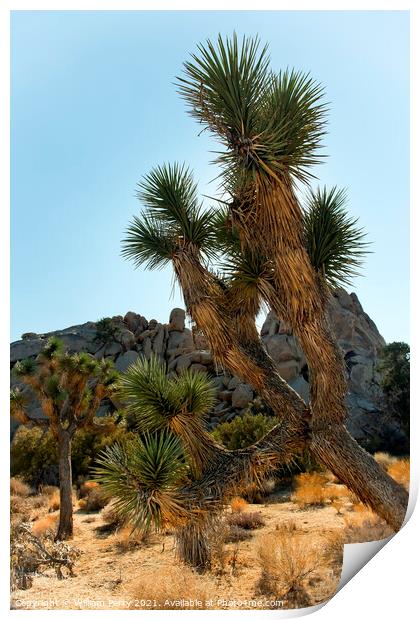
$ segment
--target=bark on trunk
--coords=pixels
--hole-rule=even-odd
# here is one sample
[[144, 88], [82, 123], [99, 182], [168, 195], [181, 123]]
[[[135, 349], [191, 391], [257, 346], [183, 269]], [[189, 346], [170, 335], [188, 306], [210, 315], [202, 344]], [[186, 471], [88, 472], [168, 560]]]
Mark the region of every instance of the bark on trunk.
[[334, 473], [338, 479], [357, 495], [362, 502], [368, 505], [396, 531], [400, 529], [405, 517], [408, 500], [408, 494], [406, 490], [392, 479], [370, 454], [365, 451], [350, 435], [343, 425], [326, 430], [313, 432], [310, 448], [316, 459], [322, 463]]
[[60, 431], [58, 437], [59, 461], [60, 506], [59, 526], [57, 531], [56, 540], [66, 540], [73, 538], [73, 516], [72, 493], [72, 477], [71, 454], [71, 437], [69, 433], [65, 431]]

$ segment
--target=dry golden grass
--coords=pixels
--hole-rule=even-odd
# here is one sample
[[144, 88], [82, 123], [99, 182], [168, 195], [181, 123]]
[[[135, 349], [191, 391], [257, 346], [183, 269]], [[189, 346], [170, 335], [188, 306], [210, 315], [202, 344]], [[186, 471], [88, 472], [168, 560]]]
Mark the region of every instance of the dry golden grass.
[[[145, 609], [166, 610], [189, 609], [197, 610], [215, 608], [206, 604], [217, 597], [217, 591], [211, 579], [196, 573], [186, 567], [164, 567], [148, 572], [142, 571], [130, 590], [130, 596], [133, 602], [130, 609]], [[150, 601], [151, 607], [144, 606], [144, 601]]]
[[344, 528], [345, 543], [357, 543], [381, 540], [390, 536], [395, 532], [376, 514], [362, 503], [354, 504], [353, 512], [346, 514], [344, 518], [345, 530]]
[[248, 504], [248, 503], [244, 498], [237, 496], [239, 497], [234, 497], [231, 501], [230, 505], [232, 512], [233, 513], [237, 513], [242, 512], [247, 508]]
[[308, 506], [321, 506], [324, 502], [325, 496], [324, 487], [326, 483], [326, 479], [325, 476], [316, 472], [311, 473], [301, 473], [294, 478], [295, 490], [290, 499], [297, 504], [301, 508]]
[[349, 501], [350, 491], [345, 485], [333, 483], [331, 477], [328, 472], [324, 473], [313, 472], [311, 473], [302, 473], [296, 476], [294, 480], [295, 490], [290, 499], [297, 504], [301, 509], [310, 506], [321, 506], [325, 503], [333, 504], [336, 509], [340, 506], [340, 511], [344, 506], [345, 500]]
[[391, 465], [397, 461], [396, 457], [394, 457], [385, 452], [378, 452], [374, 454], [374, 458], [376, 462], [380, 465], [387, 471], [390, 465]]
[[10, 491], [11, 495], [14, 495], [22, 497], [27, 497], [32, 494], [32, 490], [30, 486], [17, 477], [10, 478]]
[[60, 507], [60, 493], [58, 489], [55, 489], [57, 490], [51, 492], [51, 494], [49, 494], [49, 510], [52, 511], [57, 511]]
[[34, 522], [32, 527], [32, 531], [35, 536], [40, 537], [44, 536], [48, 532], [53, 532], [56, 530], [58, 521], [58, 515], [49, 514], [40, 518]]
[[40, 493], [46, 497], [50, 497], [54, 495], [59, 492], [59, 488], [57, 486], [49, 485], [42, 485], [40, 489]]
[[319, 564], [320, 548], [300, 530], [287, 523], [284, 527], [279, 527], [274, 531], [261, 537], [258, 552], [258, 561], [261, 569], [261, 573], [257, 586], [257, 593], [276, 599], [280, 599], [290, 608], [303, 607], [310, 604], [306, 583], [307, 578], [313, 573]]
[[409, 459], [401, 459], [390, 464], [387, 471], [390, 476], [397, 482], [402, 485], [409, 491], [410, 471], [410, 463]]
[[111, 538], [113, 545], [115, 549], [122, 553], [130, 552], [135, 550], [148, 542], [148, 536], [138, 531], [133, 531], [132, 527], [123, 527], [113, 534]]

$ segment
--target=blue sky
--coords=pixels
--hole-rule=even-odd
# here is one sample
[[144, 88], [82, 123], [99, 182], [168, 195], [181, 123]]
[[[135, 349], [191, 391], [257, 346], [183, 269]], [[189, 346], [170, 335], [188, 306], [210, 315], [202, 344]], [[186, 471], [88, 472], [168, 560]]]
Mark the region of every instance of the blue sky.
[[263, 42], [269, 42], [273, 69], [292, 67], [309, 72], [324, 85], [331, 108], [325, 145], [329, 158], [314, 170], [320, 183], [348, 188], [350, 211], [368, 232], [373, 252], [367, 257], [363, 278], [357, 278], [351, 286], [387, 341], [409, 339], [409, 12], [375, 11], [220, 12], [16, 11], [12, 13], [11, 182], [11, 295], [12, 341], [27, 331], [44, 332], [133, 310], [166, 323], [171, 308], [182, 303], [178, 290], [172, 295], [172, 271], [154, 272], [135, 271], [120, 255], [120, 242], [128, 222], [140, 206], [134, 195], [137, 181], [157, 163], [185, 160], [194, 170], [202, 193], [211, 195], [216, 169], [209, 164], [215, 144], [207, 135], [198, 136], [200, 128], [187, 114], [172, 82], [199, 41], [222, 34], [258, 34]]

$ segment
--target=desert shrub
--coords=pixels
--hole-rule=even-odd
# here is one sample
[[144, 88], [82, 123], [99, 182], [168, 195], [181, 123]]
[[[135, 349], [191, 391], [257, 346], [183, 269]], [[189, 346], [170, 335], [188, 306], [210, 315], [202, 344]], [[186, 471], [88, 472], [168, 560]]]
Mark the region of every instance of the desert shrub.
[[42, 537], [50, 532], [54, 534], [57, 526], [58, 518], [58, 514], [53, 515], [49, 514], [38, 519], [33, 523], [32, 530], [33, 534], [38, 537]]
[[51, 485], [41, 485], [39, 491], [41, 495], [48, 497], [52, 497], [58, 493], [59, 493], [59, 489], [57, 486]]
[[89, 480], [87, 480], [80, 485], [79, 492], [79, 496], [80, 498], [84, 498], [88, 496], [92, 489], [99, 488], [99, 483], [95, 481]]
[[30, 521], [32, 514], [32, 509], [30, 503], [27, 499], [17, 495], [12, 495], [10, 499], [11, 524], [15, 524]]
[[138, 530], [133, 531], [132, 527], [121, 527], [113, 536], [113, 543], [118, 552], [124, 553], [134, 551], [147, 542], [148, 538], [148, 534], [145, 533]]
[[288, 608], [295, 608], [308, 606], [310, 601], [305, 580], [315, 571], [319, 563], [320, 549], [318, 544], [312, 539], [297, 529], [292, 530], [288, 525], [265, 535], [261, 538], [258, 550], [258, 560], [261, 572], [257, 587], [257, 594], [262, 594], [277, 599], [281, 599]]
[[[59, 485], [57, 447], [50, 431], [45, 432], [39, 427], [32, 428], [20, 426], [16, 432], [11, 445], [11, 476], [21, 476], [24, 481], [37, 488], [40, 486]], [[123, 443], [132, 439], [135, 435], [126, 431], [124, 425], [117, 425], [113, 426], [107, 418], [98, 418], [97, 423], [103, 427], [95, 430], [80, 429], [73, 439], [72, 446], [72, 467], [74, 480], [86, 478], [90, 473], [90, 469], [96, 458], [103, 449], [116, 441]]]
[[[130, 589], [130, 598], [134, 601], [132, 609], [148, 609], [147, 605], [141, 608], [142, 601], [151, 601], [152, 609], [162, 610], [191, 609], [208, 609], [212, 607], [206, 607], [206, 600], [217, 600], [217, 590], [210, 579], [196, 573], [185, 567], [168, 566], [150, 571], [143, 570], [140, 576], [136, 578]], [[179, 604], [184, 602], [184, 608]]]
[[47, 530], [43, 535], [35, 536], [28, 524], [19, 524], [11, 526], [11, 580], [12, 590], [31, 588], [34, 575], [48, 568], [54, 568], [58, 579], [62, 579], [69, 575], [73, 575], [74, 564], [81, 553], [77, 548], [73, 547], [62, 541], [56, 542], [51, 531]]
[[233, 497], [230, 504], [233, 513], [240, 512], [244, 511], [248, 505], [247, 501], [241, 497]]
[[298, 504], [300, 508], [308, 506], [319, 506], [324, 503], [325, 495], [325, 491], [324, 487], [326, 483], [326, 479], [324, 475], [316, 472], [309, 473], [305, 472], [296, 476], [294, 480], [295, 490], [291, 497], [292, 501]]
[[379, 353], [379, 360], [378, 369], [381, 373], [381, 384], [384, 394], [386, 411], [399, 421], [403, 430], [408, 434], [409, 430], [410, 396], [410, 348], [408, 344], [403, 342], [392, 342], [383, 347]]
[[273, 478], [266, 478], [268, 479], [263, 479], [258, 482], [250, 482], [245, 484], [238, 488], [241, 497], [249, 503], [261, 504], [265, 502], [266, 498], [275, 490], [278, 481]]
[[250, 531], [236, 525], [231, 525], [225, 530], [224, 539], [224, 543], [236, 543], [244, 541], [250, 539], [253, 535]]
[[56, 511], [59, 509], [60, 505], [60, 494], [59, 489], [57, 489], [49, 495], [49, 510], [52, 511]]
[[101, 516], [107, 527], [102, 529], [112, 530], [120, 528], [126, 524], [126, 520], [116, 508], [115, 502], [111, 500], [101, 511]]
[[390, 465], [394, 463], [397, 460], [396, 457], [390, 455], [386, 452], [378, 452], [374, 454], [374, 458], [376, 462], [380, 465], [387, 471]]
[[409, 489], [410, 473], [410, 461], [407, 459], [401, 459], [397, 460], [389, 465], [388, 470], [389, 475], [397, 482], [402, 485], [408, 490]]
[[276, 418], [261, 414], [254, 415], [249, 412], [244, 415], [235, 417], [231, 422], [227, 422], [220, 424], [214, 429], [213, 434], [215, 439], [226, 447], [231, 450], [247, 447], [255, 443], [277, 424], [278, 420]]
[[104, 494], [103, 491], [99, 485], [89, 487], [83, 498], [79, 500], [79, 507], [83, 510], [87, 512], [96, 512], [101, 510], [105, 507], [109, 500]]
[[345, 515], [344, 520], [345, 525], [344, 534], [344, 543], [357, 543], [381, 540], [394, 534], [393, 530], [377, 515], [363, 504], [359, 503], [354, 506], [353, 512]]
[[265, 525], [265, 521], [262, 516], [260, 512], [237, 512], [226, 516], [226, 523], [230, 526], [236, 526], [245, 530], [253, 530], [261, 528]]
[[10, 491], [11, 495], [16, 495], [22, 497], [27, 497], [31, 495], [32, 491], [31, 487], [20, 479], [21, 478], [13, 477], [10, 480]]
[[22, 476], [26, 482], [37, 488], [40, 484], [53, 484], [58, 485], [58, 461], [56, 444], [50, 432], [37, 427], [31, 428], [24, 426], [20, 426], [15, 433], [11, 446], [11, 472], [12, 476]]
[[96, 334], [94, 340], [99, 343], [104, 344], [109, 343], [113, 341], [117, 341], [120, 334], [121, 330], [119, 326], [112, 318], [108, 317], [104, 317], [96, 322]]

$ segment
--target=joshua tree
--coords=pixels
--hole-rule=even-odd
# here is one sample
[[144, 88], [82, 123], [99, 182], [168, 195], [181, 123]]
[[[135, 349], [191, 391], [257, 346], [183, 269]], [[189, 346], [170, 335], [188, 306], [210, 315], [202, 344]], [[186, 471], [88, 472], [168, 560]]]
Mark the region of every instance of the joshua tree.
[[55, 338], [50, 338], [36, 360], [29, 358], [17, 363], [14, 368], [15, 375], [29, 387], [32, 394], [38, 401], [44, 417], [31, 417], [28, 412], [29, 393], [16, 387], [11, 392], [11, 414], [22, 424], [39, 426], [50, 430], [57, 443], [59, 463], [60, 505], [60, 514], [58, 530], [56, 536], [57, 541], [72, 538], [73, 532], [71, 445], [74, 436], [78, 429], [94, 426], [94, 417], [103, 398], [110, 394], [118, 375], [112, 368], [112, 364], [106, 360], [98, 361], [86, 353], [70, 354], [63, 352], [63, 342]]
[[217, 516], [217, 511], [209, 511], [210, 506], [204, 503], [204, 510], [200, 510], [199, 502], [190, 502], [183, 491], [202, 475], [203, 469], [211, 462], [215, 452], [221, 454], [225, 452], [205, 429], [205, 418], [215, 401], [215, 387], [213, 381], [204, 374], [187, 371], [175, 378], [168, 378], [165, 367], [154, 356], [150, 360], [142, 359], [130, 366], [119, 382], [118, 396], [124, 404], [124, 413], [135, 420], [139, 434], [136, 440], [125, 445], [116, 444], [106, 449], [97, 462], [95, 469], [96, 475], [102, 483], [104, 492], [115, 500], [115, 508], [121, 516], [135, 527], [146, 531], [153, 527], [158, 531], [168, 525], [175, 528], [178, 555], [184, 562], [202, 570], [209, 566], [211, 559], [210, 525]]
[[[397, 531], [404, 518], [408, 494], [353, 440], [344, 427], [347, 412], [344, 399], [347, 391], [344, 361], [329, 324], [326, 311], [331, 288], [348, 281], [357, 272], [367, 248], [363, 232], [345, 210], [346, 195], [341, 189], [308, 189], [306, 201], [298, 200], [298, 184], [309, 185], [311, 167], [322, 159], [319, 150], [325, 130], [325, 107], [322, 88], [312, 78], [295, 71], [275, 74], [270, 70], [266, 47], [259, 52], [258, 40], [244, 39], [240, 46], [235, 35], [230, 41], [219, 38], [216, 47], [209, 40], [186, 65], [178, 86], [192, 113], [222, 144], [223, 150], [215, 162], [220, 166], [221, 194], [216, 208], [205, 210], [199, 200], [197, 188], [188, 169], [177, 165], [157, 167], [142, 179], [138, 195], [144, 206], [141, 216], [133, 219], [123, 243], [123, 254], [137, 265], [157, 269], [171, 262], [188, 311], [198, 328], [206, 334], [216, 360], [252, 385], [281, 421], [269, 434], [279, 461], [286, 461], [305, 447]], [[310, 407], [283, 380], [260, 342], [254, 319], [263, 302], [290, 326], [305, 352], [310, 372]], [[195, 493], [220, 498], [242, 474], [241, 456], [230, 453], [227, 477], [223, 458], [217, 450], [195, 486]], [[223, 479], [216, 484], [211, 483], [218, 471]]]

